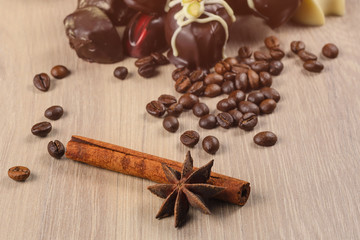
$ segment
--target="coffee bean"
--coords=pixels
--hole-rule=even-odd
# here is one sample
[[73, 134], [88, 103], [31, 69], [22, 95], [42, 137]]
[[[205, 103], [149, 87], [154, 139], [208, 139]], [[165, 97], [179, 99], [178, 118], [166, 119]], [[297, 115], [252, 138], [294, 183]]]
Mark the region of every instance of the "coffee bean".
[[70, 74], [70, 72], [65, 66], [61, 65], [56, 65], [58, 66], [54, 66], [51, 70], [51, 72], [50, 72], [53, 77], [57, 79], [62, 79], [66, 77]]
[[161, 94], [163, 95], [159, 96], [158, 101], [162, 103], [165, 107], [169, 107], [175, 103], [177, 103], [177, 101], [176, 97], [175, 97], [171, 95], [165, 94]]
[[217, 115], [217, 121], [220, 126], [226, 129], [228, 129], [233, 126], [234, 120], [231, 114], [230, 114], [226, 112], [222, 112]]
[[312, 60], [308, 60], [310, 61], [306, 61], [303, 65], [303, 66], [307, 71], [319, 73], [320, 72], [324, 69], [324, 65], [318, 61]]
[[199, 98], [195, 95], [193, 94], [187, 93], [183, 95], [179, 98], [179, 103], [183, 105], [184, 109], [192, 109], [195, 104], [199, 102]]
[[274, 60], [270, 62], [269, 67], [269, 73], [274, 76], [276, 76], [280, 75], [283, 70], [284, 66], [282, 62], [277, 60]]
[[204, 71], [202, 70], [196, 70], [192, 72], [191, 72], [189, 76], [190, 81], [193, 83], [199, 81], [203, 81], [205, 79], [206, 75]]
[[30, 175], [30, 171], [27, 167], [21, 166], [17, 166], [10, 168], [8, 171], [8, 176], [12, 179], [16, 181], [25, 181]]
[[216, 137], [212, 136], [208, 136], [204, 138], [202, 144], [203, 149], [208, 153], [214, 155], [219, 149], [220, 145], [219, 141]]
[[221, 74], [219, 75], [223, 75], [227, 72], [231, 70], [231, 65], [223, 61], [216, 63], [215, 67], [214, 68], [216, 73]]
[[235, 90], [235, 86], [233, 82], [229, 80], [227, 80], [222, 84], [221, 88], [223, 93], [225, 94], [229, 94]]
[[190, 130], [185, 132], [181, 135], [180, 140], [185, 146], [192, 148], [199, 142], [200, 136], [196, 131], [194, 131]]
[[192, 109], [194, 115], [198, 117], [202, 117], [208, 114], [209, 114], [209, 110], [208, 106], [204, 103], [198, 103], [194, 105]]
[[256, 51], [254, 53], [254, 58], [258, 61], [270, 61], [272, 58], [270, 54], [266, 52]]
[[309, 60], [317, 60], [317, 56], [305, 50], [302, 50], [298, 52], [298, 56], [302, 59], [301, 60], [305, 62]]
[[217, 121], [216, 116], [212, 114], [208, 114], [200, 118], [199, 122], [199, 126], [202, 128], [207, 129], [213, 129], [217, 127], [218, 125]]
[[128, 73], [128, 69], [125, 67], [117, 67], [114, 71], [113, 75], [117, 78], [121, 80], [123, 80], [127, 77]]
[[59, 159], [65, 154], [65, 148], [64, 146], [60, 141], [56, 140], [54, 141], [49, 141], [47, 149], [48, 149], [48, 153], [53, 157]]
[[296, 55], [299, 51], [304, 50], [305, 50], [305, 46], [304, 42], [300, 41], [294, 41], [292, 42], [291, 43], [291, 51], [295, 53]]
[[261, 111], [261, 113], [265, 114], [269, 114], [273, 112], [275, 109], [277, 105], [278, 104], [274, 101], [276, 100], [270, 99], [266, 99], [260, 103], [259, 107]]
[[155, 66], [156, 65], [150, 64], [146, 65], [144, 65], [138, 68], [138, 73], [141, 77], [146, 78], [150, 78], [156, 75], [157, 73]]
[[62, 107], [60, 106], [52, 106], [45, 110], [44, 116], [49, 119], [52, 120], [56, 120], [60, 119], [63, 115], [64, 112]]
[[260, 84], [261, 87], [270, 87], [272, 84], [272, 77], [270, 73], [266, 72], [260, 72], [259, 76]]
[[244, 92], [246, 92], [248, 88], [249, 84], [248, 79], [248, 74], [246, 73], [240, 73], [242, 74], [237, 74], [235, 80], [235, 88]]
[[199, 81], [194, 83], [193, 83], [191, 87], [188, 89], [187, 93], [189, 93], [193, 94], [197, 96], [202, 96], [204, 93], [204, 91], [206, 87], [203, 81]]
[[251, 69], [258, 73], [263, 72], [263, 71], [266, 72], [269, 70], [269, 63], [266, 61], [256, 61], [251, 64], [250, 65]]
[[240, 119], [238, 125], [240, 129], [247, 131], [251, 131], [256, 126], [258, 122], [258, 118], [256, 114], [252, 113], [245, 113]]
[[229, 64], [232, 65], [238, 64], [238, 62], [236, 58], [234, 57], [229, 57], [224, 60], [224, 61]]
[[176, 103], [172, 104], [167, 110], [167, 113], [170, 117], [171, 116], [179, 117], [183, 111], [183, 107], [182, 104]]
[[45, 92], [49, 90], [50, 86], [50, 77], [45, 73], [41, 73], [36, 75], [35, 76], [33, 80], [34, 86], [39, 90]]
[[241, 58], [250, 58], [252, 54], [252, 52], [250, 48], [246, 46], [242, 46], [244, 47], [239, 48], [238, 52], [238, 56]]
[[280, 46], [280, 42], [278, 38], [274, 36], [271, 36], [267, 37], [264, 41], [265, 45], [268, 49], [272, 49], [277, 48]]
[[250, 68], [248, 65], [242, 64], [234, 64], [236, 65], [232, 65], [232, 72], [233, 72], [237, 74], [246, 73], [247, 75], [247, 73]]
[[228, 98], [230, 99], [230, 98], [234, 99], [236, 103], [238, 103], [245, 100], [246, 96], [244, 92], [240, 90], [236, 90], [232, 92], [231, 92]]
[[214, 84], [221, 85], [223, 83], [224, 77], [221, 75], [217, 73], [212, 73], [210, 74], [209, 74], [205, 77], [204, 82], [207, 85]]
[[151, 65], [155, 64], [155, 62], [153, 56], [149, 55], [151, 56], [145, 56], [147, 57], [140, 58], [135, 61], [135, 66], [139, 68], [146, 65]]
[[273, 99], [277, 102], [279, 102], [279, 101], [281, 97], [277, 90], [276, 90], [273, 88], [267, 87], [265, 87], [259, 90], [261, 91], [259, 92], [263, 93], [266, 99]]
[[184, 76], [188, 76], [190, 74], [190, 70], [188, 68], [184, 67], [183, 68], [179, 68], [175, 69], [172, 73], [172, 77], [174, 81], [178, 80], [180, 78], [178, 77]]
[[236, 101], [232, 98], [228, 98], [230, 99], [224, 99], [218, 102], [217, 104], [217, 108], [218, 110], [223, 112], [227, 112], [231, 110], [236, 108]]
[[156, 63], [154, 64], [161, 65], [165, 65], [169, 63], [169, 61], [163, 54], [158, 52], [153, 52], [155, 53], [151, 53], [151, 57], [152, 57], [154, 62]]
[[224, 79], [227, 80], [231, 81], [235, 80], [236, 74], [237, 73], [231, 72], [226, 72], [224, 75]]
[[238, 62], [241, 64], [242, 64], [246, 65], [251, 66], [251, 64], [253, 64], [256, 60], [253, 58], [245, 58], [243, 59], [242, 59]]
[[179, 128], [179, 122], [177, 118], [173, 116], [168, 116], [164, 118], [163, 123], [163, 127], [168, 131], [172, 133], [175, 133]]
[[232, 109], [234, 110], [230, 110], [228, 113], [232, 116], [234, 121], [233, 124], [235, 126], [237, 126], [239, 122], [243, 115], [238, 109]]
[[322, 49], [322, 52], [325, 57], [333, 59], [337, 57], [339, 53], [339, 49], [338, 48], [335, 44], [330, 43], [326, 44]]
[[263, 101], [265, 100], [265, 97], [263, 93], [259, 91], [255, 91], [253, 92], [252, 92], [248, 95], [247, 100], [248, 101], [253, 103], [257, 105], [258, 105]]
[[189, 78], [190, 77], [188, 77], [184, 75], [182, 76], [180, 76], [176, 81], [175, 86], [175, 90], [180, 93], [185, 93], [191, 86], [191, 82]]
[[250, 89], [255, 90], [260, 88], [260, 80], [259, 76], [256, 72], [251, 69], [248, 72], [248, 81]]
[[222, 94], [222, 91], [221, 86], [220, 86], [216, 84], [211, 84], [207, 86], [206, 87], [204, 91], [204, 96], [209, 97], [211, 98], [216, 97]]
[[267, 131], [263, 132], [261, 132], [255, 135], [253, 139], [256, 144], [260, 146], [269, 147], [275, 145], [277, 141], [277, 137], [274, 133]]
[[146, 109], [149, 114], [156, 117], [160, 117], [163, 116], [166, 110], [165, 106], [159, 101], [152, 101], [146, 105]]
[[257, 114], [255, 115], [259, 115], [260, 111], [259, 107], [255, 104], [251, 102], [247, 101], [241, 101], [238, 106], [238, 108], [243, 114], [251, 112]]
[[275, 49], [271, 49], [270, 52], [270, 56], [271, 56], [273, 60], [280, 60], [284, 58], [285, 54], [285, 52], [279, 48], [273, 48]]

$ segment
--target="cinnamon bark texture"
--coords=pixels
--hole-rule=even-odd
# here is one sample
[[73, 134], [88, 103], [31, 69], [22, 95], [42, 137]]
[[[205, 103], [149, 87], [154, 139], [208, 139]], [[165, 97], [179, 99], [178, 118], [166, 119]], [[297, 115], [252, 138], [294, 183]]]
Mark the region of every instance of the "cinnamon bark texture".
[[[66, 150], [66, 157], [70, 159], [88, 164], [94, 166], [125, 174], [147, 179], [159, 183], [169, 183], [162, 169], [162, 163], [180, 172], [182, 168], [182, 163], [155, 156], [149, 154], [143, 153], [126, 148], [103, 142], [79, 136], [72, 136], [72, 139], [68, 142]], [[215, 198], [231, 203], [243, 206], [247, 202], [250, 192], [250, 183], [245, 181], [212, 172], [208, 183], [217, 186], [226, 188], [223, 192], [219, 193]]]

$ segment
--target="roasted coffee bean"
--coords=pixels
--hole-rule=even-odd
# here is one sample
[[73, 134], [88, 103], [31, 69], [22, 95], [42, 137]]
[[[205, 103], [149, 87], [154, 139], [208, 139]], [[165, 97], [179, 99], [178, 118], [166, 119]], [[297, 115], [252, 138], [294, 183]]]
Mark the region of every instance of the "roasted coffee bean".
[[180, 76], [176, 81], [175, 86], [175, 90], [180, 93], [185, 93], [191, 86], [191, 82], [189, 78], [190, 77], [188, 77], [184, 75], [182, 76]]
[[60, 119], [63, 115], [64, 112], [62, 107], [60, 106], [52, 106], [45, 110], [44, 116], [49, 119], [52, 120], [56, 120]]
[[292, 42], [291, 43], [291, 51], [295, 53], [296, 55], [299, 51], [304, 50], [305, 50], [305, 46], [304, 42], [300, 41], [294, 41]]
[[260, 111], [259, 107], [255, 104], [251, 102], [247, 101], [242, 101], [238, 104], [238, 108], [243, 114], [251, 112], [257, 114], [255, 115], [259, 115]]
[[303, 66], [307, 71], [319, 73], [320, 72], [324, 69], [324, 65], [318, 61], [312, 60], [308, 60], [310, 61], [306, 61], [303, 65]]
[[151, 57], [152, 57], [154, 62], [156, 63], [154, 64], [161, 65], [165, 65], [169, 63], [169, 61], [163, 54], [158, 52], [153, 52], [155, 53], [151, 53]]
[[34, 76], [33, 83], [36, 88], [41, 91], [45, 92], [49, 90], [50, 86], [50, 77], [45, 73], [41, 73]]
[[231, 110], [227, 113], [231, 114], [231, 116], [233, 117], [234, 123], [233, 121], [233, 126], [237, 126], [239, 122], [243, 115], [238, 109], [234, 109], [232, 110]]
[[229, 64], [232, 65], [238, 64], [238, 62], [236, 58], [234, 57], [229, 57], [224, 60], [224, 61]]
[[199, 81], [203, 81], [205, 79], [206, 75], [206, 73], [202, 70], [196, 70], [192, 72], [191, 72], [189, 76], [190, 81], [193, 83]]
[[216, 137], [212, 136], [208, 136], [204, 138], [202, 144], [203, 149], [208, 153], [214, 155], [219, 149], [220, 145], [219, 141]]
[[179, 98], [179, 103], [183, 105], [184, 109], [192, 109], [195, 104], [199, 102], [199, 98], [195, 95], [193, 94], [187, 93], [183, 95]]
[[235, 109], [237, 104], [236, 103], [235, 99], [231, 98], [227, 98], [229, 99], [224, 99], [218, 102], [217, 104], [217, 108], [218, 110], [223, 112], [227, 112], [233, 109]]
[[242, 64], [234, 64], [236, 65], [232, 65], [232, 72], [233, 72], [237, 74], [246, 73], [247, 75], [247, 73], [250, 68], [248, 65]]
[[144, 65], [138, 68], [138, 73], [141, 77], [146, 78], [150, 78], [156, 75], [157, 73], [155, 65], [151, 64], [147, 65]]
[[182, 104], [176, 103], [172, 104], [167, 110], [168, 117], [169, 116], [173, 116], [178, 117], [182, 114], [183, 110], [183, 108]]
[[199, 141], [200, 137], [200, 135], [195, 131], [190, 130], [185, 132], [181, 135], [180, 140], [184, 145], [191, 148], [195, 146]]
[[251, 66], [251, 64], [253, 64], [256, 60], [253, 58], [245, 58], [243, 59], [242, 59], [238, 62], [241, 64], [242, 64], [246, 65]]
[[285, 55], [284, 51], [279, 48], [275, 48], [270, 50], [270, 54], [271, 58], [275, 60], [279, 60], [283, 59]]
[[239, 73], [241, 74], [237, 74], [234, 83], [235, 81], [235, 88], [238, 90], [242, 90], [240, 91], [246, 92], [248, 89], [249, 84], [248, 79], [248, 74], [246, 73]]
[[159, 96], [158, 101], [162, 103], [165, 107], [169, 107], [175, 103], [177, 103], [177, 101], [176, 97], [175, 97], [171, 95], [165, 94], [161, 94], [163, 95]]
[[265, 114], [269, 114], [273, 112], [275, 109], [277, 105], [278, 104], [274, 101], [276, 100], [270, 99], [265, 99], [265, 100], [261, 102], [259, 106], [261, 113]]
[[266, 72], [260, 72], [259, 76], [260, 84], [261, 87], [270, 87], [272, 84], [272, 77], [270, 73]]
[[339, 53], [339, 49], [338, 48], [335, 44], [330, 43], [326, 44], [322, 49], [322, 52], [325, 57], [333, 59], [337, 57]]
[[179, 122], [177, 118], [173, 116], [168, 116], [166, 117], [165, 117], [163, 121], [163, 125], [164, 129], [172, 133], [175, 133], [179, 128]]
[[70, 74], [70, 72], [65, 66], [61, 65], [56, 65], [58, 66], [54, 66], [51, 70], [51, 72], [50, 72], [53, 77], [57, 79], [62, 79], [66, 77]]
[[194, 105], [192, 109], [194, 115], [198, 117], [202, 117], [208, 114], [209, 114], [209, 110], [208, 106], [204, 103], [198, 103]]
[[48, 152], [52, 157], [59, 159], [65, 154], [65, 148], [63, 144], [60, 141], [56, 140], [54, 141], [50, 141], [47, 146]]
[[202, 96], [204, 93], [204, 91], [206, 87], [203, 81], [199, 81], [194, 83], [193, 83], [191, 87], [188, 89], [187, 93], [189, 93], [193, 94], [197, 96]]
[[305, 50], [302, 50], [298, 52], [298, 56], [299, 56], [301, 60], [305, 62], [311, 60], [317, 60], [317, 56], [312, 53], [309, 52]]
[[200, 118], [199, 122], [199, 126], [202, 128], [207, 129], [213, 129], [217, 127], [218, 125], [217, 121], [216, 116], [212, 114], [208, 114]]
[[264, 42], [266, 47], [269, 49], [279, 48], [278, 47], [280, 46], [280, 42], [278, 38], [274, 36], [270, 36], [266, 38], [265, 38]]
[[261, 132], [255, 135], [253, 139], [253, 140], [257, 145], [267, 147], [273, 146], [275, 145], [277, 141], [277, 137], [273, 132], [265, 131], [266, 132]]
[[223, 83], [224, 77], [221, 75], [217, 73], [212, 73], [208, 74], [205, 78], [204, 81], [206, 85], [214, 84], [221, 85]]
[[229, 94], [233, 91], [235, 90], [235, 86], [233, 82], [234, 81], [227, 80], [222, 84], [221, 88], [223, 93], [225, 94]]
[[41, 122], [34, 125], [31, 130], [32, 134], [36, 136], [43, 137], [47, 136], [51, 131], [52, 130], [52, 126], [51, 123], [47, 122]]
[[255, 90], [259, 89], [260, 87], [260, 80], [259, 75], [253, 70], [251, 68], [248, 72], [248, 81], [250, 89]]
[[190, 74], [190, 70], [188, 68], [184, 67], [183, 68], [179, 68], [175, 69], [172, 73], [172, 77], [174, 81], [176, 81], [180, 78], [178, 77], [184, 76], [188, 76]]
[[217, 115], [217, 121], [220, 126], [226, 129], [228, 129], [233, 126], [234, 120], [231, 114], [230, 114], [226, 112], [222, 112]]
[[276, 90], [273, 88], [267, 87], [263, 87], [265, 88], [260, 89], [260, 91], [265, 97], [265, 99], [273, 99], [277, 102], [279, 102], [279, 101], [281, 97], [277, 90]]
[[10, 168], [8, 171], [8, 176], [12, 179], [16, 181], [25, 181], [30, 175], [30, 171], [27, 167], [21, 166], [17, 166]]
[[272, 58], [270, 54], [266, 52], [256, 51], [254, 53], [254, 58], [258, 61], [270, 61]]
[[216, 97], [222, 94], [222, 91], [221, 86], [220, 86], [216, 84], [211, 84], [207, 86], [206, 87], [204, 91], [204, 96], [209, 97], [211, 98]]
[[253, 92], [252, 92], [248, 95], [247, 100], [248, 101], [253, 103], [257, 105], [258, 105], [263, 101], [265, 100], [265, 97], [263, 93], [259, 91], [255, 91]]
[[146, 109], [149, 114], [156, 117], [160, 117], [163, 116], [166, 110], [165, 106], [159, 101], [152, 101], [146, 105]]
[[231, 71], [231, 65], [229, 63], [222, 61], [217, 63], [216, 64], [214, 68], [216, 73], [221, 74], [219, 75], [224, 75], [226, 72]]
[[122, 67], [117, 67], [114, 71], [113, 73], [114, 77], [119, 78], [117, 79], [123, 80], [127, 77], [128, 73], [128, 69], [125, 67], [120, 66]]
[[258, 122], [258, 118], [256, 114], [252, 113], [246, 113], [240, 118], [239, 123], [238, 125], [240, 129], [247, 131], [249, 131], [253, 130], [255, 126], [256, 126]]
[[155, 62], [153, 56], [149, 55], [151, 56], [145, 56], [147, 57], [140, 58], [135, 61], [135, 66], [139, 68], [146, 65], [151, 65], [155, 64]]
[[224, 79], [227, 80], [231, 81], [235, 80], [236, 74], [237, 73], [231, 72], [226, 72], [224, 75]]
[[231, 92], [228, 98], [230, 99], [230, 98], [234, 99], [236, 103], [238, 103], [245, 100], [246, 96], [244, 92], [240, 90], [236, 90], [232, 92]]
[[266, 61], [256, 61], [251, 64], [250, 65], [251, 69], [258, 73], [263, 72], [263, 71], [266, 72], [269, 70], [269, 63]]
[[274, 76], [276, 76], [280, 75], [283, 70], [284, 66], [282, 62], [277, 60], [274, 60], [270, 62], [269, 67], [269, 73]]
[[238, 51], [238, 56], [243, 59], [246, 58], [250, 58], [252, 56], [252, 52], [250, 48], [246, 46], [242, 46], [244, 47], [240, 47]]

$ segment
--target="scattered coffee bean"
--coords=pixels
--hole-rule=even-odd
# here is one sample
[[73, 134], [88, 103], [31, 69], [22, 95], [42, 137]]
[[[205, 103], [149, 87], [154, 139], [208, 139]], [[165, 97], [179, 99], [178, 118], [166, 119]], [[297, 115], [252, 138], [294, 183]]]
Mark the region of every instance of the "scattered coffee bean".
[[180, 93], [185, 93], [191, 86], [191, 82], [189, 78], [190, 77], [188, 77], [184, 75], [180, 76], [176, 81], [175, 86], [176, 91]]
[[146, 109], [149, 114], [156, 117], [160, 117], [163, 116], [166, 110], [165, 106], [159, 101], [151, 101], [151, 102], [147, 104]]
[[270, 52], [270, 56], [271, 56], [273, 60], [279, 60], [283, 59], [285, 55], [284, 51], [279, 48], [273, 48], [275, 49], [271, 49]]
[[185, 132], [181, 135], [180, 140], [185, 146], [192, 148], [199, 142], [200, 136], [196, 131], [194, 131], [190, 130]]
[[254, 58], [243, 58], [245, 59], [240, 59], [242, 60], [238, 63], [250, 66], [252, 64], [256, 61]]
[[319, 73], [324, 69], [324, 65], [318, 61], [312, 60], [308, 60], [310, 61], [306, 61], [303, 65], [303, 66], [307, 71]]
[[165, 94], [161, 94], [163, 95], [159, 96], [158, 101], [162, 103], [165, 107], [169, 107], [175, 103], [177, 103], [177, 101], [176, 97], [175, 97], [171, 95]]
[[206, 87], [203, 81], [200, 81], [193, 83], [189, 89], [188, 89], [187, 93], [189, 93], [193, 94], [197, 96], [202, 96], [204, 93]]
[[232, 65], [238, 64], [238, 62], [236, 58], [234, 57], [229, 57], [224, 60], [224, 61], [229, 64]]
[[25, 181], [30, 175], [30, 170], [26, 167], [20, 166], [16, 166], [11, 168], [8, 170], [8, 176], [12, 179], [16, 181]]
[[260, 111], [259, 107], [255, 104], [251, 102], [247, 101], [241, 101], [238, 106], [238, 108], [243, 114], [251, 112], [257, 114], [255, 115], [259, 115]]
[[216, 64], [214, 68], [216, 73], [217, 73], [221, 75], [223, 75], [227, 72], [231, 70], [231, 65], [226, 62], [222, 61], [217, 63]]
[[277, 141], [277, 137], [274, 133], [267, 131], [263, 132], [261, 132], [255, 135], [253, 139], [256, 144], [260, 146], [270, 147], [271, 146], [275, 145]]
[[165, 65], [169, 63], [169, 61], [163, 54], [158, 52], [153, 52], [155, 53], [151, 53], [151, 57], [152, 57], [154, 62], [156, 63], [154, 64], [161, 65]]
[[192, 110], [194, 115], [198, 117], [202, 117], [208, 114], [209, 114], [209, 110], [208, 106], [204, 103], [197, 103], [193, 106]]
[[179, 103], [183, 105], [184, 109], [192, 109], [195, 104], [199, 102], [199, 98], [195, 95], [193, 94], [187, 93], [183, 95], [179, 98]]
[[290, 47], [291, 47], [291, 51], [296, 54], [300, 51], [303, 50], [305, 50], [305, 46], [304, 42], [300, 41], [292, 41]]
[[246, 46], [242, 46], [244, 47], [239, 48], [238, 52], [238, 56], [243, 59], [248, 58], [250, 58], [252, 56], [252, 52], [250, 48]]
[[207, 86], [206, 87], [204, 91], [204, 96], [212, 98], [216, 97], [222, 94], [222, 91], [221, 86], [220, 86], [216, 84], [211, 84]]
[[52, 130], [52, 126], [51, 123], [47, 122], [41, 122], [34, 125], [31, 130], [32, 134], [36, 136], [43, 137], [47, 136], [51, 131]]
[[51, 70], [51, 72], [50, 72], [53, 77], [57, 79], [62, 79], [66, 77], [70, 74], [70, 72], [65, 66], [61, 65], [56, 65], [58, 66], [54, 66]]
[[327, 44], [322, 48], [322, 52], [325, 57], [330, 58], [332, 59], [337, 57], [339, 53], [339, 49], [338, 48], [335, 44], [329, 43]]
[[190, 74], [190, 70], [188, 68], [184, 67], [183, 68], [179, 68], [175, 69], [172, 73], [172, 77], [174, 81], [178, 80], [180, 78], [178, 77], [184, 76], [188, 76]]
[[265, 100], [265, 97], [263, 93], [259, 91], [255, 91], [253, 92], [252, 92], [248, 95], [247, 100], [248, 101], [253, 103], [257, 105], [258, 105], [263, 101]]
[[258, 122], [258, 118], [256, 114], [250, 112], [243, 115], [240, 119], [238, 124], [239, 128], [246, 131], [250, 131], [254, 129]]
[[236, 90], [232, 92], [231, 92], [228, 98], [230, 99], [231, 98], [235, 100], [236, 104], [240, 102], [245, 100], [246, 96], [244, 92], [240, 90]]
[[301, 60], [305, 62], [311, 60], [317, 60], [317, 56], [305, 50], [302, 50], [298, 52], [298, 56], [299, 56]]
[[233, 126], [234, 120], [231, 114], [226, 112], [222, 112], [217, 115], [217, 121], [220, 126], [226, 129], [228, 129]]
[[284, 66], [282, 62], [277, 60], [274, 60], [270, 62], [269, 67], [269, 73], [274, 76], [276, 76], [280, 75], [283, 70]]
[[275, 109], [277, 105], [278, 104], [274, 101], [276, 100], [270, 99], [266, 99], [260, 103], [259, 107], [261, 111], [261, 113], [265, 114], [269, 114], [273, 112]]
[[247, 74], [249, 69], [251, 68], [247, 65], [243, 64], [234, 64], [236, 65], [232, 65], [232, 72], [238, 74], [245, 73]]
[[248, 78], [248, 74], [246, 73], [239, 73], [241, 74], [237, 74], [235, 80], [235, 88], [244, 92], [246, 92], [248, 88], [249, 84]]
[[45, 92], [49, 90], [50, 86], [50, 77], [45, 73], [41, 73], [34, 76], [33, 83], [36, 88], [41, 91]]
[[225, 94], [229, 94], [235, 90], [235, 86], [233, 82], [234, 81], [227, 80], [222, 84], [221, 88], [223, 93]]
[[179, 122], [177, 118], [173, 116], [168, 116], [164, 118], [163, 123], [163, 127], [168, 131], [172, 133], [176, 132], [179, 128]]
[[167, 114], [170, 116], [179, 117], [182, 113], [183, 112], [183, 108], [182, 104], [176, 103], [172, 104], [167, 110]]
[[227, 112], [231, 110], [236, 108], [237, 104], [235, 100], [232, 98], [227, 98], [229, 99], [224, 99], [218, 102], [217, 104], [217, 108], [218, 110], [223, 112]]
[[56, 120], [60, 119], [63, 115], [64, 112], [62, 107], [60, 106], [52, 106], [45, 110], [44, 116], [49, 119], [52, 120]]
[[219, 141], [216, 137], [212, 136], [208, 136], [203, 139], [202, 146], [205, 151], [210, 154], [216, 154], [216, 153], [219, 149], [220, 145]]
[[256, 51], [254, 53], [254, 58], [258, 61], [270, 61], [272, 58], [270, 54], [266, 52]]
[[238, 109], [234, 109], [232, 110], [231, 110], [227, 113], [231, 114], [231, 117], [232, 115], [234, 121], [233, 124], [235, 126], [237, 126], [239, 122], [243, 115]]
[[236, 73], [232, 72], [227, 72], [224, 74], [224, 78], [225, 80], [234, 81], [236, 76]]
[[125, 67], [117, 67], [114, 71], [113, 75], [117, 78], [121, 80], [123, 80], [127, 77], [128, 73], [128, 69]]
[[259, 90], [261, 91], [259, 92], [263, 93], [266, 99], [273, 99], [277, 102], [279, 102], [279, 101], [281, 97], [277, 90], [276, 90], [273, 88], [267, 87], [265, 87]]
[[212, 114], [208, 114], [200, 118], [199, 122], [199, 126], [202, 128], [207, 129], [213, 129], [217, 127], [218, 125], [217, 121], [216, 116]]
[[47, 148], [50, 155], [55, 158], [60, 159], [65, 153], [65, 148], [63, 144], [60, 141], [56, 140], [54, 141], [50, 141]]
[[251, 69], [248, 72], [248, 81], [250, 89], [255, 90], [259, 89], [260, 87], [260, 80], [259, 76], [256, 72]]
[[153, 65], [155, 62], [153, 56], [149, 55], [151, 56], [145, 56], [147, 57], [140, 58], [135, 61], [135, 66], [139, 68], [143, 66], [149, 65]]
[[267, 72], [269, 69], [269, 63], [266, 61], [256, 61], [250, 64], [251, 69], [258, 73], [263, 72]]
[[204, 81], [206, 85], [214, 84], [221, 85], [223, 83], [224, 77], [221, 75], [217, 73], [212, 73], [208, 74], [205, 78]]
[[274, 36], [271, 36], [267, 37], [264, 41], [265, 45], [268, 49], [272, 49], [277, 48], [280, 46], [280, 42], [278, 38]]
[[146, 78], [150, 78], [156, 75], [157, 73], [155, 66], [156, 65], [150, 64], [146, 65], [144, 65], [138, 68], [138, 73], [141, 77]]
[[270, 73], [266, 72], [260, 72], [259, 76], [260, 84], [261, 87], [270, 87], [272, 84], [272, 77]]
[[199, 81], [203, 81], [205, 79], [206, 75], [204, 71], [202, 70], [196, 70], [192, 72], [191, 72], [189, 76], [190, 81], [193, 83]]

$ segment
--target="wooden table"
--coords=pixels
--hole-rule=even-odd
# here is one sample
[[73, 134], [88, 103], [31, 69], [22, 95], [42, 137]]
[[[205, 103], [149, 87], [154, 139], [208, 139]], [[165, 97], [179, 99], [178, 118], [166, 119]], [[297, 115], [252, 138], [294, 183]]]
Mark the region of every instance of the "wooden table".
[[[149, 116], [145, 111], [146, 103], [164, 93], [175, 94], [171, 77], [172, 66], [160, 67], [160, 76], [148, 80], [138, 77], [132, 58], [118, 64], [108, 65], [89, 64], [77, 58], [68, 45], [62, 23], [63, 18], [75, 8], [75, 0], [68, 1], [24, 0], [10, 1], [0, 0], [0, 96], [1, 108], [0, 129], [0, 239], [231, 239], [359, 239], [360, 233], [360, 162], [360, 100], [359, 1], [348, 0], [346, 17], [329, 17], [325, 27], [306, 27], [290, 24], [273, 31], [254, 18], [242, 18], [234, 29], [228, 53], [234, 56], [239, 45], [246, 44], [259, 49], [265, 36], [276, 34], [288, 52], [291, 40], [303, 39], [310, 50], [318, 55], [326, 42], [335, 42], [342, 49], [339, 58], [332, 60], [320, 58], [326, 67], [322, 74], [312, 74], [303, 70], [299, 59], [290, 54], [284, 61], [285, 69], [282, 75], [274, 79], [274, 86], [281, 94], [282, 98], [274, 114], [262, 117], [255, 131], [247, 133], [236, 129], [203, 130], [198, 127], [197, 120], [190, 112], [180, 117], [181, 127], [177, 133], [171, 134], [163, 130], [161, 120]], [[162, 202], [145, 188], [152, 182], [96, 168], [65, 159], [55, 160], [49, 156], [46, 149], [48, 141], [58, 139], [66, 143], [74, 133], [182, 162], [188, 149], [180, 144], [179, 137], [187, 129], [194, 129], [200, 132], [202, 138], [209, 134], [217, 136], [221, 143], [220, 151], [215, 156], [214, 171], [249, 181], [253, 187], [248, 203], [243, 207], [222, 203], [212, 207], [213, 215], [207, 216], [191, 208], [187, 224], [181, 230], [173, 227], [173, 217], [159, 221], [154, 218]], [[66, 111], [64, 118], [53, 122], [53, 130], [49, 136], [42, 139], [34, 136], [29, 132], [32, 125], [45, 119], [43, 115], [46, 108], [56, 104], [62, 105]], [[32, 78], [36, 73], [47, 72], [56, 64], [65, 64], [73, 73], [66, 79], [53, 81], [49, 92], [43, 93], [33, 87]], [[254, 134], [264, 130], [271, 130], [279, 136], [278, 144], [270, 148], [257, 147], [252, 141]], [[7, 169], [15, 165], [27, 165], [32, 171], [31, 177], [24, 183], [15, 182], [8, 178]], [[200, 166], [213, 158], [202, 150], [200, 144], [192, 150], [195, 166]], [[117, 65], [127, 65], [131, 74], [127, 81], [118, 81], [111, 75]], [[214, 110], [218, 98], [204, 101]]]

